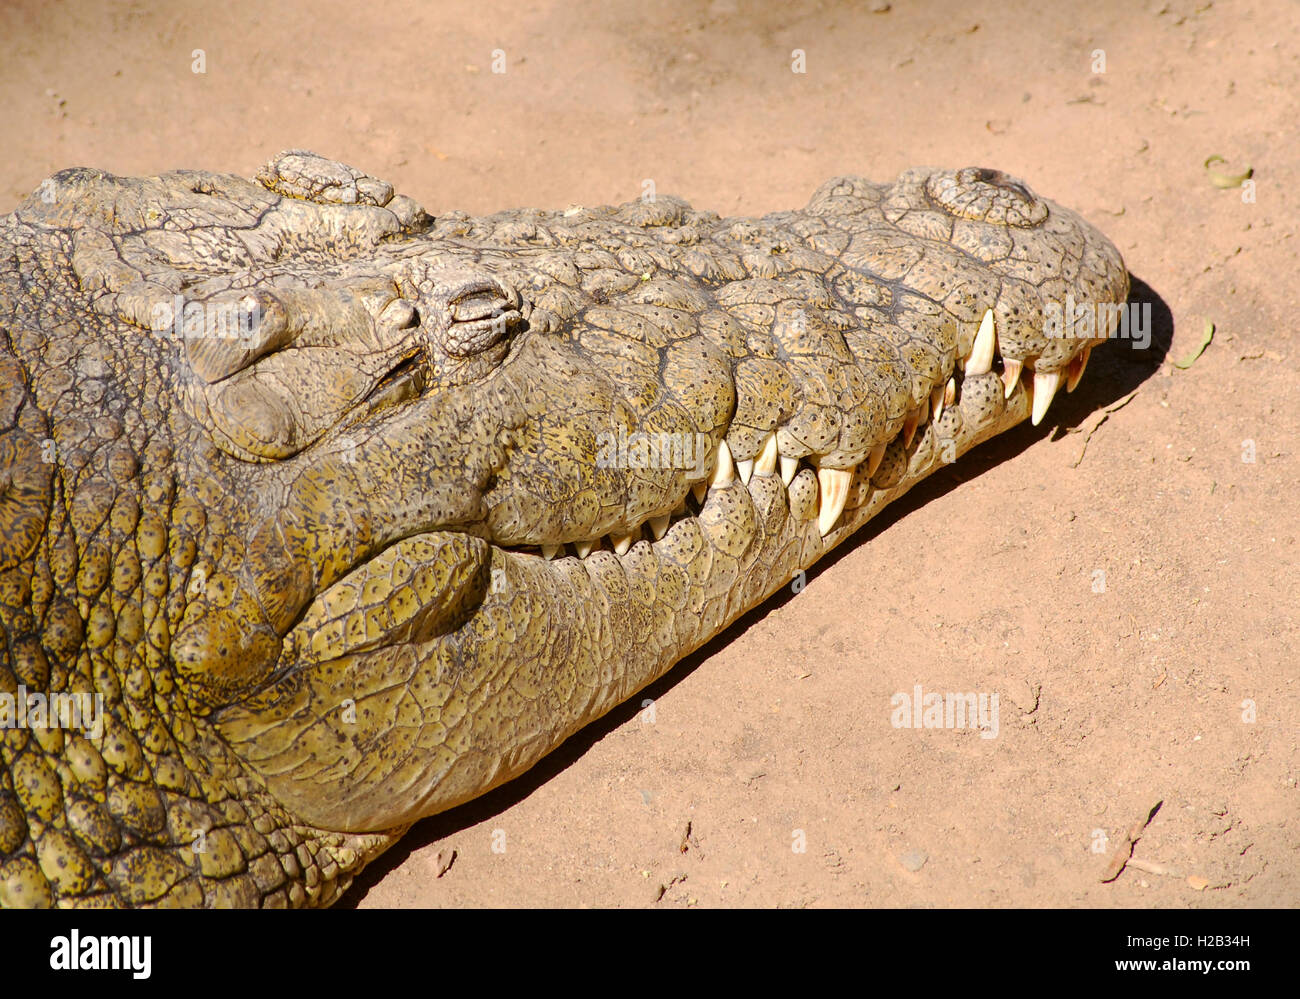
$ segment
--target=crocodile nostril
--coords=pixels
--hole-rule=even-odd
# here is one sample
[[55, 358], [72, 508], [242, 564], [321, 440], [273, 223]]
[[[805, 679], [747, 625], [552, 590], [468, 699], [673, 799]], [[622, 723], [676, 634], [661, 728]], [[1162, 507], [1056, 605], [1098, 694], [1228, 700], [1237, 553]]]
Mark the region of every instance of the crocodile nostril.
[[969, 168], [965, 173], [968, 181], [988, 184], [1017, 194], [1028, 202], [1034, 197], [1022, 182], [998, 169], [981, 168]]
[[926, 182], [926, 189], [930, 198], [952, 216], [975, 221], [1029, 229], [1043, 222], [1048, 214], [1046, 203], [1039, 199], [1018, 179], [999, 170], [980, 167], [967, 167], [954, 172], [941, 172], [931, 175]]

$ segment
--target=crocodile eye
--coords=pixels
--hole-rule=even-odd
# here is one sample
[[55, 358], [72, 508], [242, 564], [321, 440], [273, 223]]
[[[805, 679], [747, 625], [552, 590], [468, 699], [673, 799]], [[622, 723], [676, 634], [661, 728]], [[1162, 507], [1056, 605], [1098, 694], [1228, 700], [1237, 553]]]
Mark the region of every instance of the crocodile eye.
[[521, 321], [521, 316], [511, 295], [496, 280], [489, 278], [475, 278], [453, 287], [447, 298], [447, 326], [442, 336], [444, 349], [452, 356], [464, 358], [483, 353], [504, 338], [511, 327]]
[[405, 272], [396, 280], [403, 300], [413, 308], [413, 325], [419, 326], [420, 336], [434, 361], [441, 359], [458, 368], [469, 361], [474, 371], [504, 355], [505, 346], [502, 342], [523, 320], [518, 292], [494, 275], [476, 268], [443, 266], [437, 261], [409, 261]]
[[1042, 223], [1048, 216], [1048, 205], [1035, 195], [1018, 179], [994, 169], [975, 167], [968, 167], [957, 171], [947, 171], [934, 174], [926, 181], [926, 189], [930, 198], [952, 216], [961, 218], [1028, 229]]

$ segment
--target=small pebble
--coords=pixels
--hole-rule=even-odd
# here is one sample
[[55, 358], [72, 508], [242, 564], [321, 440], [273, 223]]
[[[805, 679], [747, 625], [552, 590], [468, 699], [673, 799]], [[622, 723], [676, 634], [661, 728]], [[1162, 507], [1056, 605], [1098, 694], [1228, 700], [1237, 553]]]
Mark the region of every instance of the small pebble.
[[900, 856], [900, 862], [905, 869], [911, 872], [915, 872], [919, 871], [928, 859], [927, 853], [919, 850], [911, 850], [904, 853]]

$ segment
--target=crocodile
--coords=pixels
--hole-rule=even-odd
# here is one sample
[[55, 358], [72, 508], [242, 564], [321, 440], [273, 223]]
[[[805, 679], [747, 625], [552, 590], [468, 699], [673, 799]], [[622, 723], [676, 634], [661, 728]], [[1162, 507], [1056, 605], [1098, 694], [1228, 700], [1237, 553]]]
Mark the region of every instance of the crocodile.
[[83, 167], [54, 174], [0, 225], [0, 903], [6, 907], [327, 906], [413, 823], [507, 782], [783, 587], [931, 472], [1025, 419], [1040, 423], [1060, 385], [1073, 389], [1107, 330], [1098, 321], [1050, 329], [1048, 311], [1066, 301], [1111, 314], [1128, 300], [1129, 277], [1115, 246], [1080, 217], [992, 168], [908, 169], [888, 184], [845, 175], [823, 183], [803, 210], [729, 219], [651, 191], [624, 206], [436, 214], [364, 171], [300, 149], [275, 156], [253, 179], [190, 169], [131, 179]]

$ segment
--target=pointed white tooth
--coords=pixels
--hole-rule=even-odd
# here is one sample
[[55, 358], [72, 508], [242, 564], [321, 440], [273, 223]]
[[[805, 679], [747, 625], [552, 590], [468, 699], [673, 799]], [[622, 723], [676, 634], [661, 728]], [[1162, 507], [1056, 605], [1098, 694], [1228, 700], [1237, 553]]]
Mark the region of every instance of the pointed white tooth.
[[944, 387], [944, 404], [945, 408], [952, 406], [956, 400], [956, 390], [957, 392], [955, 377], [950, 377]]
[[594, 549], [598, 542], [595, 539], [578, 542], [574, 542], [574, 546], [577, 556], [585, 559]]
[[788, 487], [790, 483], [798, 472], [799, 464], [799, 459], [781, 454], [780, 459], [781, 478], [784, 485]]
[[719, 443], [716, 462], [708, 488], [723, 487], [730, 485], [734, 481], [735, 475], [734, 464], [730, 450], [725, 440]]
[[1050, 406], [1061, 380], [1061, 372], [1034, 372], [1032, 416], [1031, 421], [1034, 426], [1038, 426]]
[[883, 460], [887, 447], [887, 441], [874, 446], [868, 457], [867, 470], [867, 474], [868, 478], [875, 474]]
[[634, 542], [640, 539], [640, 531], [636, 530], [631, 533], [624, 535], [610, 535], [610, 542], [616, 554], [621, 555], [625, 554], [631, 547]]
[[754, 474], [770, 475], [775, 472], [779, 456], [775, 433], [770, 433], [764, 442], [754, 465]]
[[697, 506], [703, 507], [711, 481], [718, 469], [718, 452], [715, 448], [708, 456], [706, 465], [704, 469], [705, 477], [690, 484], [691, 495], [695, 498]]
[[661, 539], [667, 531], [671, 521], [671, 515], [666, 514], [664, 515], [650, 518], [648, 522], [655, 540]]
[[910, 447], [920, 420], [921, 410], [917, 409], [909, 412], [906, 417], [903, 427], [903, 440], [905, 448]]
[[559, 544], [545, 544], [541, 546], [543, 558], [549, 561], [557, 557], [563, 550], [563, 545]]
[[823, 537], [827, 535], [838, 519], [846, 503], [854, 472], [850, 469], [819, 468], [817, 473], [819, 485], [819, 531]]
[[1022, 361], [1004, 359], [1004, 370], [1001, 377], [1004, 385], [1004, 399], [1009, 399], [1013, 393], [1019, 380], [1023, 365]]
[[1093, 345], [1089, 345], [1078, 355], [1072, 360], [1068, 371], [1067, 392], [1073, 393], [1086, 369]]
[[737, 472], [742, 482], [747, 485], [752, 477], [755, 466], [755, 459], [745, 459], [735, 463]]
[[944, 406], [944, 399], [945, 385], [937, 385], [932, 389], [930, 403], [933, 418], [936, 422], [941, 418]]
[[992, 365], [996, 350], [997, 340], [993, 310], [989, 308], [983, 316], [971, 353], [966, 361], [965, 373], [969, 376], [976, 376], [985, 374], [992, 370]]

